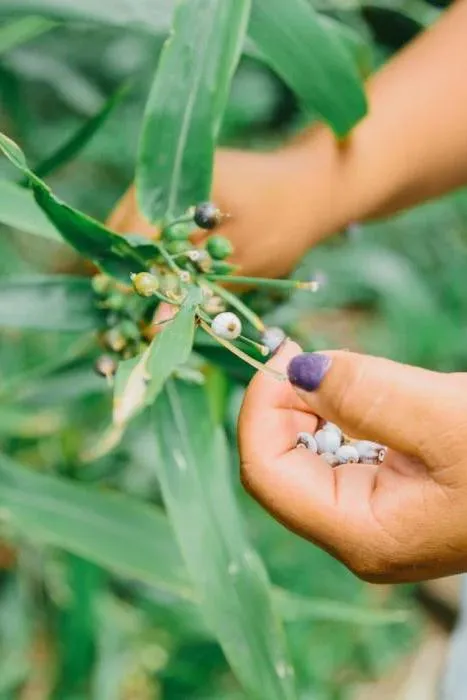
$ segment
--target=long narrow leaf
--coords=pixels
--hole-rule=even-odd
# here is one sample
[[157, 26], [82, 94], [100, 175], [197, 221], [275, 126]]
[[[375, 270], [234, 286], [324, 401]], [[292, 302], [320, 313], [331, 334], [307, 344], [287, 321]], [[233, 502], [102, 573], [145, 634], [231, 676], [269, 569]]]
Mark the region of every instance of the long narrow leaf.
[[339, 38], [330, 25], [324, 23], [306, 0], [253, 0], [249, 30], [249, 35], [270, 65], [290, 87], [313, 116], [317, 113], [333, 128], [337, 135], [344, 136], [356, 122], [364, 116], [366, 111], [366, 101], [362, 85], [356, 68]]
[[95, 220], [65, 204], [59, 200], [53, 195], [48, 186], [29, 169], [24, 153], [13, 141], [4, 135], [0, 133], [0, 149], [4, 154], [28, 179], [38, 205], [58, 230], [63, 238], [75, 248], [78, 252], [92, 260], [108, 273], [129, 282], [130, 273], [146, 268], [145, 263], [135, 248], [122, 237], [117, 235]]
[[49, 31], [56, 26], [56, 23], [43, 17], [28, 16], [23, 18], [12, 21], [0, 27], [0, 55], [9, 51]]
[[173, 31], [163, 50], [147, 106], [141, 141], [137, 177], [138, 196], [143, 212], [150, 221], [157, 221], [166, 216], [178, 215], [194, 204], [208, 196], [211, 183], [213, 155], [233, 75], [241, 52], [252, 0], [182, 0], [176, 10]]
[[171, 381], [153, 409], [154, 430], [156, 435], [154, 461], [160, 481], [165, 504], [191, 578], [196, 588], [206, 620], [217, 638], [239, 680], [252, 697], [262, 700], [280, 700], [296, 698], [293, 677], [279, 620], [274, 609], [271, 588], [262, 562], [249, 544], [234, 498], [230, 481], [226, 446], [221, 430], [211, 419], [209, 406], [204, 388]]

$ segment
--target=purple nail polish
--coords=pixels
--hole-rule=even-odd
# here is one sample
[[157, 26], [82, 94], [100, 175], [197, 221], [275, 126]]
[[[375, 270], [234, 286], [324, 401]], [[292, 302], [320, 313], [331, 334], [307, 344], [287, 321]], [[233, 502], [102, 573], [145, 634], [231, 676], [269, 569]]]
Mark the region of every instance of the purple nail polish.
[[289, 381], [296, 387], [306, 391], [314, 391], [319, 387], [331, 364], [331, 358], [325, 355], [316, 352], [314, 353], [303, 353], [293, 358], [290, 362], [287, 370]]

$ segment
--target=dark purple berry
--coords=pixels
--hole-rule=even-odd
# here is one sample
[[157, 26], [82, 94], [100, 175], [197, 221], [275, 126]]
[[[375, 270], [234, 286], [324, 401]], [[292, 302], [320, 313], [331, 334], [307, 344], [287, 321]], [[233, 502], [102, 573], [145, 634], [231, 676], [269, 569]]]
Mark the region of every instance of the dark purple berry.
[[200, 228], [210, 230], [219, 225], [222, 219], [222, 214], [216, 205], [211, 202], [205, 202], [196, 206], [193, 219], [196, 225]]

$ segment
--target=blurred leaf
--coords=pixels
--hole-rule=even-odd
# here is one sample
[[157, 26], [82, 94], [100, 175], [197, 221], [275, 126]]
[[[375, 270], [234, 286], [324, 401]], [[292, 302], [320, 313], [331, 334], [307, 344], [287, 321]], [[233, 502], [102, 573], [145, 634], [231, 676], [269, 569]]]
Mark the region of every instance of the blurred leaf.
[[231, 82], [242, 48], [252, 0], [182, 0], [176, 10], [173, 31], [163, 50], [147, 106], [141, 139], [137, 179], [138, 195], [143, 212], [151, 222], [182, 213], [191, 206], [207, 198], [210, 191], [214, 150], [227, 100]]
[[293, 677], [278, 616], [274, 610], [271, 588], [263, 564], [248, 542], [230, 483], [227, 452], [223, 434], [211, 418], [209, 405], [203, 388], [170, 380], [153, 411], [156, 440], [154, 459], [166, 507], [190, 575], [196, 587], [207, 622], [213, 630], [238, 678], [252, 697], [273, 699], [296, 698]]
[[195, 329], [195, 310], [197, 305], [201, 300], [201, 294], [198, 288], [194, 287], [189, 293], [187, 299], [172, 321], [161, 328], [149, 347], [141, 357], [131, 359], [120, 363], [115, 378], [115, 389], [113, 419], [115, 426], [123, 427], [138, 411], [154, 402], [164, 384], [175, 368], [187, 361], [192, 349]]
[[331, 126], [338, 136], [343, 136], [366, 114], [366, 101], [364, 91], [355, 66], [338, 35], [327, 22], [323, 22], [306, 0], [290, 0], [286, 3], [281, 0], [253, 0], [249, 30], [249, 35], [254, 41], [266, 60], [295, 93], [305, 108], [314, 116], [317, 112]]
[[49, 31], [56, 26], [56, 23], [42, 17], [30, 16], [12, 21], [0, 27], [0, 55], [9, 51], [20, 45], [29, 41]]
[[36, 235], [56, 241], [62, 241], [59, 233], [36, 203], [32, 194], [18, 185], [5, 180], [0, 180], [0, 221], [1, 223], [24, 232]]
[[103, 125], [111, 114], [128, 92], [128, 86], [124, 85], [113, 94], [105, 103], [101, 110], [90, 119], [74, 134], [54, 153], [44, 161], [35, 167], [35, 173], [37, 177], [44, 178], [65, 165], [84, 149]]
[[37, 14], [59, 20], [77, 22], [95, 22], [101, 24], [113, 26], [132, 27], [145, 32], [152, 31], [165, 31], [169, 26], [175, 0], [158, 0], [156, 5], [153, 0], [104, 0], [100, 2], [93, 0], [2, 0], [0, 4], [0, 16], [30, 15]]
[[58, 276], [36, 276], [4, 278], [0, 280], [0, 327], [19, 328], [34, 330], [82, 331], [95, 329], [98, 323], [98, 315], [95, 303], [95, 298], [89, 280], [83, 277]]
[[0, 436], [17, 437], [25, 439], [38, 438], [55, 434], [64, 427], [64, 422], [65, 416], [63, 411], [60, 413], [52, 411], [37, 410], [15, 405], [4, 405], [0, 404]]
[[8, 159], [29, 179], [37, 203], [56, 227], [64, 239], [74, 247], [78, 252], [92, 260], [109, 274], [121, 278], [124, 282], [129, 282], [129, 275], [146, 267], [145, 262], [131, 245], [123, 238], [114, 233], [92, 218], [68, 206], [56, 198], [51, 192], [47, 185], [40, 180], [29, 168], [24, 155], [20, 148], [10, 139], [4, 135], [0, 133], [0, 148]]
[[30, 653], [33, 631], [32, 607], [29, 594], [19, 576], [14, 576], [3, 582], [0, 598], [0, 692], [2, 698], [10, 698], [9, 692], [18, 688], [26, 679], [30, 670]]
[[193, 594], [186, 581], [186, 576], [165, 515], [158, 509], [120, 495], [99, 492], [56, 477], [38, 474], [26, 469], [4, 455], [0, 455], [0, 506], [12, 529], [33, 540], [60, 547], [119, 573], [139, 579], [186, 599], [193, 600]]

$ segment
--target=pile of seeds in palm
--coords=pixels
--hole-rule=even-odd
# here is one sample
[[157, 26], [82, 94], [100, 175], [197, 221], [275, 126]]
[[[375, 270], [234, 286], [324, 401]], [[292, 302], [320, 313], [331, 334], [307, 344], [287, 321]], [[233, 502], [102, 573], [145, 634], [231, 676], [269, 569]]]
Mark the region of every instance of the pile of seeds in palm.
[[354, 440], [346, 436], [338, 426], [330, 422], [325, 422], [316, 433], [300, 432], [297, 436], [296, 447], [309, 450], [314, 454], [318, 455], [328, 464], [333, 467], [349, 463], [371, 464], [376, 465], [381, 464], [386, 456], [387, 448], [380, 444], [366, 440]]

